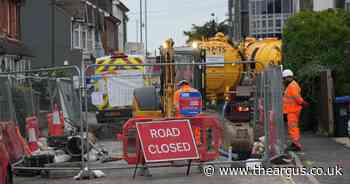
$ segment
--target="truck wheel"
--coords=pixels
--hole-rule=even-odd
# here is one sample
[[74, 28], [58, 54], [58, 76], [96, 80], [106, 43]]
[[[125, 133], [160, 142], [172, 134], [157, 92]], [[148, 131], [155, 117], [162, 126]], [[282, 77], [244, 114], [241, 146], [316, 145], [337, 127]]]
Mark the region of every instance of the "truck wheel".
[[134, 90], [134, 96], [138, 103], [140, 110], [145, 111], [149, 111], [160, 110], [160, 98], [158, 94], [157, 93], [156, 88], [152, 87], [146, 87], [142, 88], [138, 88]]
[[10, 166], [8, 166], [7, 173], [5, 177], [5, 184], [13, 184], [13, 178], [12, 171]]

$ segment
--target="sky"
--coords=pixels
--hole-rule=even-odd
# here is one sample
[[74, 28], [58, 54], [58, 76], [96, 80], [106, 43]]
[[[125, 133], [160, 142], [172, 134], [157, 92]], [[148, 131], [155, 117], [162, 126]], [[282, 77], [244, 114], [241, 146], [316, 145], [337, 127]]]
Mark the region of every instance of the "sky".
[[[200, 25], [212, 19], [211, 14], [214, 13], [217, 20], [221, 21], [227, 19], [228, 0], [148, 0], [148, 51], [154, 54], [154, 50], [160, 46], [166, 39], [171, 38], [175, 41], [175, 46], [180, 46], [185, 44], [186, 38], [183, 33], [184, 30], [190, 30], [192, 24]], [[128, 14], [129, 18], [128, 27], [128, 42], [135, 42], [137, 38], [136, 35], [137, 30], [136, 23], [139, 22], [139, 6], [140, 0], [122, 0], [130, 10]], [[137, 39], [141, 39], [139, 35]]]

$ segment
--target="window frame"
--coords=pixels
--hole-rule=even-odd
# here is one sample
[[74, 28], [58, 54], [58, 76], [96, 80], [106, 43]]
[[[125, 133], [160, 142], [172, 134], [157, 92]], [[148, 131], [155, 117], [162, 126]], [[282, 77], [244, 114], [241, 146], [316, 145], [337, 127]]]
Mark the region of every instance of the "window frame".
[[75, 49], [81, 49], [80, 36], [81, 38], [80, 31], [80, 23], [76, 22], [72, 22], [72, 48]]
[[94, 49], [95, 35], [95, 31], [93, 27], [88, 27], [87, 32], [87, 37], [86, 42], [87, 40], [87, 45], [85, 46], [87, 46], [86, 50], [89, 52], [92, 52]]
[[86, 26], [84, 26], [80, 25], [80, 29], [81, 27], [80, 31], [81, 31], [80, 36], [81, 40], [80, 38], [81, 45], [81, 49], [85, 51], [87, 50], [87, 31]]

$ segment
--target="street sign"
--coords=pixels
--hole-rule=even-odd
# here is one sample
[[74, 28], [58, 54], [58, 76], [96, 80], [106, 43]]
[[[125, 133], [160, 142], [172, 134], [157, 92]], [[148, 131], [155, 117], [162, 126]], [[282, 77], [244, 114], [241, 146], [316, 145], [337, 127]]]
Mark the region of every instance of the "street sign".
[[159, 162], [163, 161], [184, 160], [198, 159], [199, 157], [198, 151], [195, 143], [193, 133], [190, 124], [188, 120], [163, 120], [165, 121], [147, 122], [140, 122], [136, 123], [136, 126], [141, 144], [143, 153], [145, 158], [145, 162]]

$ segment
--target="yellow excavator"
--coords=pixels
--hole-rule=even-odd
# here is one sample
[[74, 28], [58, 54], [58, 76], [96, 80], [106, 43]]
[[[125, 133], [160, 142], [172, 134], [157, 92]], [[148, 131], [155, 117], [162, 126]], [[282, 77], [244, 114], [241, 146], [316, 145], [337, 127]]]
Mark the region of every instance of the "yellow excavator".
[[[134, 90], [133, 111], [133, 117], [156, 118], [164, 117], [169, 118], [175, 117], [175, 108], [173, 100], [173, 96], [176, 90], [176, 84], [181, 80], [185, 79], [190, 82], [193, 87], [202, 91], [204, 91], [203, 80], [204, 71], [202, 65], [197, 65], [194, 63], [200, 63], [203, 59], [205, 57], [199, 48], [189, 47], [174, 47], [174, 43], [172, 39], [166, 40], [161, 48], [161, 61], [159, 65], [161, 65], [161, 72], [160, 81], [161, 83], [158, 89], [154, 86], [141, 88]], [[180, 63], [178, 65], [174, 63]]]

